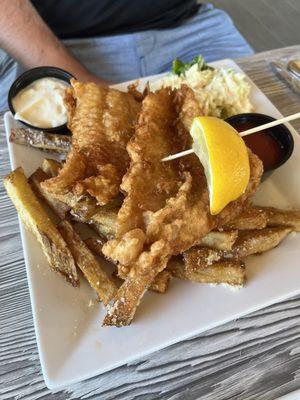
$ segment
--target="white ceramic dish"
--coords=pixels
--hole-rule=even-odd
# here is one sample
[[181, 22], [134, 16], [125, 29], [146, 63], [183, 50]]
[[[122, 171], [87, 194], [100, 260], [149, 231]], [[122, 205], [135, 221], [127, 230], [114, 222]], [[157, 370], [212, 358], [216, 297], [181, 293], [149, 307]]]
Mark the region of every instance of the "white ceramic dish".
[[[29, 286], [37, 341], [45, 382], [50, 389], [57, 389], [88, 378], [112, 369], [145, 355], [180, 341], [245, 314], [300, 293], [300, 234], [292, 234], [277, 248], [260, 256], [254, 256], [247, 261], [248, 284], [245, 288], [236, 292], [224, 287], [215, 287], [182, 281], [174, 279], [166, 296], [148, 293], [142, 301], [132, 325], [119, 329], [112, 327], [101, 328], [101, 322], [105, 313], [102, 305], [98, 304], [88, 308], [89, 301], [95, 297], [92, 291], [84, 281], [79, 289], [74, 289], [55, 273], [51, 272], [40, 248], [33, 235], [25, 230], [21, 222], [20, 227]], [[291, 159], [262, 184], [256, 198], [258, 203], [264, 205], [272, 205], [285, 208], [300, 207], [300, 186], [297, 174], [300, 169], [300, 139], [290, 126], [295, 140], [295, 150]], [[22, 165], [28, 177], [40, 164], [46, 155], [40, 151], [18, 145], [8, 143], [12, 169]], [[253, 85], [252, 101], [257, 111], [278, 118], [282, 116], [278, 111], [257, 87]], [[5, 116], [6, 137], [16, 122], [8, 112]], [[237, 64], [230, 60], [224, 60], [213, 64], [217, 67], [231, 67], [238, 70]], [[122, 89], [128, 87], [125, 83], [117, 86]], [[141, 84], [154, 78], [141, 79]]]

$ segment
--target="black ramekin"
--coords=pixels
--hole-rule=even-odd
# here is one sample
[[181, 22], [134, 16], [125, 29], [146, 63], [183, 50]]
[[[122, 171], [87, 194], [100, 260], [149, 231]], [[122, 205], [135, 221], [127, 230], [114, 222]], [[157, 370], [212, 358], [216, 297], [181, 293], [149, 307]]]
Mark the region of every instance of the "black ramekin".
[[[13, 115], [15, 115], [15, 111], [12, 103], [12, 99], [23, 89], [35, 81], [39, 79], [48, 77], [52, 78], [56, 78], [70, 84], [70, 79], [75, 77], [70, 73], [60, 68], [49, 66], [41, 66], [43, 67], [38, 67], [28, 70], [19, 76], [14, 82], [11, 86], [8, 95], [8, 102], [9, 108]], [[18, 121], [21, 123], [33, 129], [46, 131], [52, 133], [65, 133], [68, 131], [67, 124], [60, 125], [60, 126], [49, 128], [43, 128], [36, 126], [30, 124], [22, 121]]]
[[[284, 164], [291, 156], [293, 152], [294, 146], [294, 140], [292, 135], [288, 128], [283, 124], [281, 124], [271, 128], [267, 128], [267, 134], [272, 136], [279, 143], [282, 150], [283, 155], [280, 161], [270, 170], [266, 171], [266, 172], [275, 170]], [[253, 127], [262, 125], [277, 120], [270, 116], [264, 114], [256, 113], [245, 113], [243, 114], [238, 114], [230, 117], [225, 120], [235, 128], [240, 124], [244, 124], [248, 123], [254, 126]]]

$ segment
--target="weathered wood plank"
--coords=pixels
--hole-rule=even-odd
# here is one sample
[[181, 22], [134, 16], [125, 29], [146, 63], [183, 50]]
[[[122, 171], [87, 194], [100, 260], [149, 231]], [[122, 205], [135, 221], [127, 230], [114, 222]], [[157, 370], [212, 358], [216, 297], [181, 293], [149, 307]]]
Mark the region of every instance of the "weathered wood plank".
[[[257, 399], [272, 400], [300, 387], [300, 297], [291, 299], [264, 309], [240, 319], [204, 333], [198, 337], [190, 339], [103, 375], [72, 386], [68, 390], [51, 393], [45, 386], [41, 373], [34, 332], [26, 275], [19, 234], [17, 216], [3, 189], [2, 179], [10, 169], [4, 134], [3, 117], [0, 121], [0, 227], [0, 399], [80, 399], [158, 399], [252, 400]], [[271, 58], [300, 52], [300, 46], [263, 53], [248, 59], [239, 60], [239, 64], [264, 91], [285, 116], [300, 109], [300, 99], [268, 69], [267, 62]], [[293, 125], [300, 131], [300, 121], [295, 121]]]

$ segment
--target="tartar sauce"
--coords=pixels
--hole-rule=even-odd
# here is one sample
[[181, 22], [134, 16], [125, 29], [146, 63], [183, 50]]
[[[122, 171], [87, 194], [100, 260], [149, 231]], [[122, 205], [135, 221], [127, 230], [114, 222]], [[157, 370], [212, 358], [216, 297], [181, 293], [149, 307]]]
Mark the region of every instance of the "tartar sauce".
[[65, 124], [67, 121], [67, 113], [63, 101], [65, 89], [69, 86], [67, 82], [54, 78], [46, 77], [35, 81], [20, 91], [12, 100], [12, 104], [16, 113], [15, 113], [14, 117], [31, 125], [42, 128], [50, 128], [59, 126]]

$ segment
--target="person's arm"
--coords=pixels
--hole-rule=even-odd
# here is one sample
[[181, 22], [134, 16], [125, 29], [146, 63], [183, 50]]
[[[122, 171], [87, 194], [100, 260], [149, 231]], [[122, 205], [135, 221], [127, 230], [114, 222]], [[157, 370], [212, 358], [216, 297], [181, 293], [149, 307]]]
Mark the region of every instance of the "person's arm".
[[29, 0], [0, 0], [0, 5], [1, 9], [0, 16], [0, 46], [10, 54], [27, 69], [39, 66], [44, 66], [46, 65], [59, 67], [68, 71], [81, 81], [92, 81], [99, 83], [106, 84], [104, 81], [89, 72], [66, 48], [52, 32], [31, 4]]

